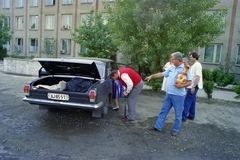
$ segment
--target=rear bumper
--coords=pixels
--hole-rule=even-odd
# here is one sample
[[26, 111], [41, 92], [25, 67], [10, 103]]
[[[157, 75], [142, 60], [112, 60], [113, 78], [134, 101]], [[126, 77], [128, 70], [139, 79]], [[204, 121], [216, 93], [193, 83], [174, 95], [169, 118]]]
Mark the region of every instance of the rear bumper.
[[100, 102], [96, 104], [87, 104], [79, 103], [67, 102], [61, 101], [45, 100], [32, 98], [24, 97], [22, 100], [26, 102], [29, 102], [30, 104], [43, 105], [51, 106], [66, 107], [76, 108], [83, 109], [97, 109], [102, 107], [103, 103], [104, 102]]

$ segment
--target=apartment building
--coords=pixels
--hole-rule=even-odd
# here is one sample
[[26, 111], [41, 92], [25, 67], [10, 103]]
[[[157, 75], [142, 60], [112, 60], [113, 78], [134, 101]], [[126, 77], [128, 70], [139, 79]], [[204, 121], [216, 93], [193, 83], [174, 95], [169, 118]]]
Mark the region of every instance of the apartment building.
[[[43, 39], [56, 40], [56, 48], [54, 56], [59, 58], [74, 57], [78, 57], [78, 53], [83, 48], [71, 40], [70, 31], [79, 26], [82, 20], [89, 12], [92, 8], [96, 11], [104, 12], [103, 3], [114, 3], [114, 0], [0, 0], [0, 12], [4, 14], [9, 22], [10, 26], [14, 32], [10, 41], [5, 46], [7, 49], [9, 54], [13, 53], [16, 45], [18, 50], [22, 51], [21, 55], [24, 56], [45, 57], [47, 56], [39, 51], [43, 48]], [[200, 56], [199, 60], [202, 64], [204, 68], [208, 68], [212, 70], [219, 67], [219, 63], [226, 67], [226, 71], [230, 68], [234, 70], [240, 77], [240, 36], [239, 38], [240, 30], [240, 3], [236, 0], [222, 0], [220, 4], [216, 5], [211, 11], [213, 12], [219, 9], [227, 9], [227, 15], [223, 18], [229, 25], [224, 29], [226, 33], [217, 39], [208, 46], [196, 49]], [[232, 73], [231, 69], [229, 72]]]
[[71, 39], [70, 31], [73, 31], [73, 29], [81, 24], [83, 18], [85, 18], [92, 8], [96, 11], [104, 11], [103, 3], [110, 3], [114, 0], [0, 0], [0, 12], [5, 15], [9, 23], [11, 28], [14, 32], [10, 41], [4, 46], [7, 48], [9, 55], [15, 51], [15, 47], [21, 51], [21, 56], [47, 57], [48, 56], [40, 52], [43, 47], [43, 43], [44, 39], [48, 39], [51, 41], [55, 41], [56, 50], [54, 56], [59, 58], [72, 57], [78, 57], [77, 52], [81, 51], [81, 46], [73, 42]]

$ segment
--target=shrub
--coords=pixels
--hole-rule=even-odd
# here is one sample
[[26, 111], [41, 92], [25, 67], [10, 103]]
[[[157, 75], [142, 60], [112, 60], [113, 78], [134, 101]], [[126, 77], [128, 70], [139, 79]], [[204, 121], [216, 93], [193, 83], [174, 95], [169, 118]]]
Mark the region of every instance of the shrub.
[[212, 81], [213, 79], [213, 77], [211, 71], [208, 69], [202, 69], [203, 81]]
[[146, 84], [152, 87], [152, 90], [160, 92], [161, 90], [163, 78], [158, 78], [154, 79], [150, 79], [152, 80], [146, 83]]
[[208, 99], [211, 99], [212, 98], [212, 94], [214, 86], [214, 82], [212, 81], [205, 81], [203, 84], [203, 88], [208, 97]]
[[221, 77], [222, 73], [219, 69], [215, 69], [212, 73], [214, 83], [215, 82], [216, 83], [218, 78]]
[[235, 75], [233, 74], [223, 74], [217, 78], [216, 82], [218, 86], [227, 86], [228, 84], [232, 84], [233, 81], [234, 83]]
[[240, 94], [240, 85], [238, 85], [234, 87], [233, 90], [235, 93]]
[[6, 48], [0, 47], [0, 60], [3, 60], [4, 57], [7, 57], [7, 52]]

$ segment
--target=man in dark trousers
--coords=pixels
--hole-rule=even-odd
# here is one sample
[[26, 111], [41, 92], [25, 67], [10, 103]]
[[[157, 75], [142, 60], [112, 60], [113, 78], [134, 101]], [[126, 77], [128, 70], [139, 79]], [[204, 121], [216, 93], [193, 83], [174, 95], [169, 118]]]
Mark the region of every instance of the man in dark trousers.
[[110, 75], [112, 79], [117, 80], [115, 79], [119, 79], [121, 84], [126, 87], [126, 90], [124, 90], [124, 96], [128, 97], [127, 98], [128, 110], [128, 115], [122, 120], [127, 121], [133, 121], [135, 120], [136, 112], [136, 102], [141, 91], [143, 87], [143, 83], [144, 84], [140, 75], [132, 69], [130, 68], [120, 68], [122, 69], [112, 71]]

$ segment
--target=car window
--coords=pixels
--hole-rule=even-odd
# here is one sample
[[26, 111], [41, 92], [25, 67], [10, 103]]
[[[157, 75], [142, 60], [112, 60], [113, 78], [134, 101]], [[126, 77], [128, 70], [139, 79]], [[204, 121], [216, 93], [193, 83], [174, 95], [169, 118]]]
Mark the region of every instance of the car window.
[[102, 80], [103, 77], [104, 79], [105, 70], [105, 66], [102, 64], [96, 64], [99, 74]]

